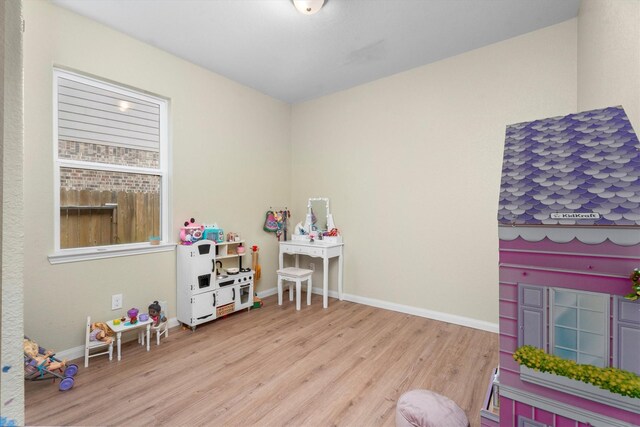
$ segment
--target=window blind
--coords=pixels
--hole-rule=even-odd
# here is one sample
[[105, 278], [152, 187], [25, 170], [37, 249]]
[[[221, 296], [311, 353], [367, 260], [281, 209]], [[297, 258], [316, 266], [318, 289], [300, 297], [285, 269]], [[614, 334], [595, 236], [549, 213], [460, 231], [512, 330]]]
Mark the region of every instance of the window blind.
[[145, 100], [124, 95], [114, 91], [58, 76], [58, 139], [64, 140], [93, 143], [151, 151], [160, 151], [160, 105]]

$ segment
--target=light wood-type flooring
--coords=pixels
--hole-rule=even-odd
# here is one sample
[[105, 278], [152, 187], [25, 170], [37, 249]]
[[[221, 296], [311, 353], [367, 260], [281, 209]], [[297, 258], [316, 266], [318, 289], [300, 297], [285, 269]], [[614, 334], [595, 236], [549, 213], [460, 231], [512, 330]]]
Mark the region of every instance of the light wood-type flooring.
[[311, 306], [306, 306], [304, 293], [302, 309], [299, 313], [285, 295], [284, 305], [278, 306], [275, 296], [266, 298], [264, 307], [250, 312], [242, 311], [200, 326], [192, 333], [190, 329], [174, 328], [158, 348], [153, 341], [150, 353], [134, 341], [123, 344], [122, 361], [109, 361], [107, 356], [92, 358], [86, 370], [81, 359], [75, 386], [67, 392], [58, 391], [57, 382], [26, 382], [26, 420], [29, 425], [228, 426], [394, 426], [396, 400], [406, 391], [417, 388], [431, 389], [452, 399], [467, 413], [472, 427], [479, 426], [479, 414], [491, 371], [498, 364], [498, 338], [496, 334], [330, 298], [328, 310], [322, 309], [322, 297], [314, 294]]

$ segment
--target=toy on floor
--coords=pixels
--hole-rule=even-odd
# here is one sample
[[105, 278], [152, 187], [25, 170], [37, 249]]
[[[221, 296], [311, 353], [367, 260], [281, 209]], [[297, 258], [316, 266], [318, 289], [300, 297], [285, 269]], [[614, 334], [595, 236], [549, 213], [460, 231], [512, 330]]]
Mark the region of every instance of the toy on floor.
[[254, 294], [252, 307], [253, 309], [260, 308], [263, 306], [263, 301], [256, 295], [258, 294]]
[[78, 366], [74, 364], [67, 365], [65, 360], [60, 360], [54, 357], [54, 352], [41, 347], [34, 341], [25, 336], [23, 342], [25, 380], [37, 381], [51, 379], [55, 381], [56, 378], [60, 379], [59, 390], [64, 391], [68, 390], [73, 387], [74, 381], [73, 376], [78, 372]]
[[114, 332], [108, 327], [106, 323], [99, 322], [95, 322], [91, 324], [90, 333], [90, 341], [101, 341], [109, 344], [113, 341], [112, 337]]

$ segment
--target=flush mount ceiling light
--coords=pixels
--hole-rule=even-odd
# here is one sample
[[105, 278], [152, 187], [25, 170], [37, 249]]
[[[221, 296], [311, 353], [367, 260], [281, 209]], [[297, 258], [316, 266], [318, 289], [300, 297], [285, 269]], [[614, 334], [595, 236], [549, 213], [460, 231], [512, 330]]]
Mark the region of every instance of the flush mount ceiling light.
[[294, 5], [298, 11], [302, 12], [301, 13], [309, 15], [314, 14], [320, 10], [324, 4], [325, 0], [293, 0]]

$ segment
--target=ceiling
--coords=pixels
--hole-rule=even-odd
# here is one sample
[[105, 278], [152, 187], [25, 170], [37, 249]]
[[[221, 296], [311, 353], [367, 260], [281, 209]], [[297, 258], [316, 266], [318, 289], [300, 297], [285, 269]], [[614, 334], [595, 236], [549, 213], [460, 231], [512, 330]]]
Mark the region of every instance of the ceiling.
[[342, 90], [561, 22], [578, 16], [579, 0], [327, 0], [323, 9], [313, 15], [303, 15], [296, 10], [290, 0], [52, 0], [57, 4], [266, 94], [289, 103], [297, 103]]

